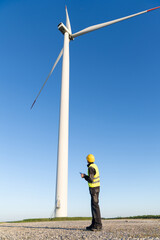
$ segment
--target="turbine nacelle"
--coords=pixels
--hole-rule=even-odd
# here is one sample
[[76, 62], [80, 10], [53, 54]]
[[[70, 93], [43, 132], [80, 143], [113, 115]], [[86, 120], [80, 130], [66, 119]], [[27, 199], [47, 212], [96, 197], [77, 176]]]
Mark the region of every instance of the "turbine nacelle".
[[73, 38], [71, 33], [67, 27], [61, 22], [58, 26], [58, 28], [63, 35], [67, 32], [69, 34], [69, 38], [70, 40], [74, 40], [74, 38]]

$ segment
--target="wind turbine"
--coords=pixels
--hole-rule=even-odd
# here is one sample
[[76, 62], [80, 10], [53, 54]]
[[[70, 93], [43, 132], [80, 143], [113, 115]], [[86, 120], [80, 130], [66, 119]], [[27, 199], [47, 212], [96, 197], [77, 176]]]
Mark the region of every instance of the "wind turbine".
[[151, 11], [160, 8], [158, 7], [147, 10], [131, 15], [121, 18], [103, 23], [91, 26], [80, 31], [76, 33], [72, 34], [70, 22], [67, 9], [65, 6], [66, 14], [66, 26], [62, 23], [58, 24], [58, 28], [64, 36], [64, 46], [59, 55], [46, 80], [43, 85], [33, 103], [31, 107], [32, 108], [53, 71], [60, 59], [63, 54], [62, 72], [61, 87], [61, 99], [60, 110], [59, 133], [58, 153], [57, 160], [57, 173], [56, 186], [55, 207], [55, 217], [67, 217], [67, 203], [68, 181], [68, 139], [69, 117], [69, 45], [70, 41], [77, 37], [82, 35], [119, 22]]

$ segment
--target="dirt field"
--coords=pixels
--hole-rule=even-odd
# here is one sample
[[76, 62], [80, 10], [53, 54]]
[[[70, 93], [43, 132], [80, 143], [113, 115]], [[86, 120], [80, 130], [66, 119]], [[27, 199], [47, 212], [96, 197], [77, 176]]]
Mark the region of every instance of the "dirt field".
[[0, 224], [0, 240], [24, 240], [28, 239], [39, 240], [47, 239], [76, 240], [81, 239], [85, 240], [104, 239], [154, 239], [160, 239], [160, 220], [103, 220], [103, 230], [98, 232], [85, 231], [86, 226], [90, 225], [90, 221], [72, 221], [50, 222], [45, 222], [23, 223], [4, 223]]

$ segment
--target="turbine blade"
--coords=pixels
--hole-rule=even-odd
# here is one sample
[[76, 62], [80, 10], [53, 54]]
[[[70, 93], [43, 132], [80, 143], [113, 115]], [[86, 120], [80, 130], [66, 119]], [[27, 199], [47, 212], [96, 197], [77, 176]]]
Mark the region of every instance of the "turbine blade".
[[147, 12], [149, 12], [157, 9], [160, 8], [160, 6], [158, 7], [157, 7], [147, 10]]
[[62, 49], [57, 59], [56, 60], [56, 61], [53, 66], [45, 81], [39, 92], [34, 101], [31, 107], [31, 109], [32, 109], [36, 101], [39, 96], [45, 85], [52, 73], [60, 59], [63, 53], [63, 49]]
[[157, 8], [154, 8], [147, 10], [131, 15], [121, 18], [114, 20], [99, 24], [91, 26], [80, 31], [71, 35], [72, 38], [74, 38], [90, 32], [93, 31], [97, 30], [104, 27], [108, 26], [121, 21], [126, 20], [133, 17], [149, 12], [156, 9], [160, 8], [160, 7], [155, 7]]
[[71, 35], [72, 33], [71, 26], [68, 13], [67, 8], [65, 5], [66, 15], [66, 26], [70, 33]]

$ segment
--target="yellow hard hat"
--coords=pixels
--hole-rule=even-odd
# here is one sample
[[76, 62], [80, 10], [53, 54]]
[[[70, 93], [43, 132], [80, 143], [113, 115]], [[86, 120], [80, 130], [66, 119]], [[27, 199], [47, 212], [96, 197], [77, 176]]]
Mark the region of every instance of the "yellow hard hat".
[[95, 158], [94, 155], [90, 154], [86, 157], [86, 158], [89, 163], [95, 162]]

